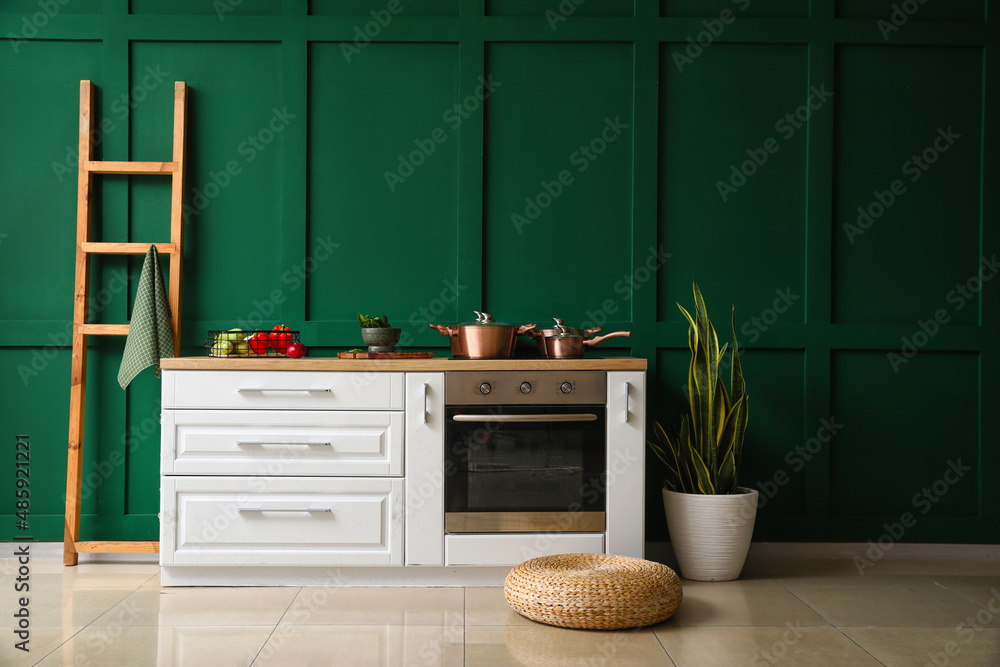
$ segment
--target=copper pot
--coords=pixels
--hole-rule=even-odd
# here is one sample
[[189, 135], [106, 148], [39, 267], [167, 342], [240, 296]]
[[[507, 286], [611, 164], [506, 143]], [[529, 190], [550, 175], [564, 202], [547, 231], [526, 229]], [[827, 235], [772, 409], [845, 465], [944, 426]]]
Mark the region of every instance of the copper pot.
[[624, 331], [615, 332], [589, 339], [580, 333], [573, 333], [573, 330], [558, 322], [556, 323], [556, 335], [546, 336], [539, 340], [543, 356], [547, 358], [579, 358], [583, 356], [585, 348], [596, 346], [606, 339], [616, 337], [630, 337], [630, 332]]
[[522, 335], [535, 328], [536, 324], [520, 325], [511, 325], [494, 322], [491, 314], [475, 311], [477, 320], [456, 325], [429, 325], [443, 334], [450, 337], [451, 349], [453, 358], [472, 359], [503, 359], [512, 358], [518, 334]]
[[[539, 355], [546, 357], [545, 349], [545, 337], [554, 336], [560, 334], [560, 329], [556, 328], [549, 329], [536, 329], [528, 332], [528, 336], [537, 342]], [[585, 329], [577, 329], [566, 327], [569, 333], [575, 335], [580, 335], [585, 339], [602, 330], [600, 327], [596, 327]], [[553, 318], [556, 327], [562, 326], [566, 326], [564, 320], [559, 318]]]

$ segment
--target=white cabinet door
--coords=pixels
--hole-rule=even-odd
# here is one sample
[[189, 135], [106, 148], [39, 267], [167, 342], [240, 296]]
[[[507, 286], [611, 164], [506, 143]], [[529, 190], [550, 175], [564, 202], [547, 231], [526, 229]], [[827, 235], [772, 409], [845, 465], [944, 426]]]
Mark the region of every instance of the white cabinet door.
[[171, 375], [163, 386], [162, 403], [165, 408], [200, 409], [384, 410], [401, 410], [403, 399], [403, 374], [382, 372], [259, 371], [165, 371], [164, 375]]
[[215, 565], [238, 566], [290, 565], [402, 565], [402, 479], [363, 479], [304, 477], [200, 477], [164, 476], [162, 486], [161, 565]]
[[642, 558], [644, 553], [645, 402], [645, 373], [640, 371], [616, 371], [607, 373], [607, 397], [608, 401], [607, 430], [608, 455], [607, 466], [607, 553]]
[[406, 565], [444, 565], [444, 474], [448, 473], [444, 466], [444, 393], [445, 385], [443, 373], [406, 373], [406, 504]]
[[270, 475], [401, 476], [403, 471], [403, 413], [398, 411], [180, 410], [164, 410], [160, 429], [171, 433], [162, 446], [161, 471], [165, 474]]

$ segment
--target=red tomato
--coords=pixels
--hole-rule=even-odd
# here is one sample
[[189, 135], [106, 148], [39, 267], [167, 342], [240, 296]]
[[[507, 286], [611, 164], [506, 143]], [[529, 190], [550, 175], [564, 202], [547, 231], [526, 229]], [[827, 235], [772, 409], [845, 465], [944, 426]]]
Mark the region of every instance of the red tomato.
[[255, 334], [247, 340], [251, 349], [255, 354], [262, 355], [267, 354], [269, 340], [267, 334]]
[[287, 355], [292, 358], [300, 358], [306, 355], [307, 349], [305, 345], [300, 342], [294, 342], [288, 345], [287, 351]]
[[291, 331], [289, 327], [282, 325], [277, 325], [268, 336], [268, 345], [278, 353], [282, 355], [286, 353], [289, 345], [292, 341], [292, 334], [283, 332]]

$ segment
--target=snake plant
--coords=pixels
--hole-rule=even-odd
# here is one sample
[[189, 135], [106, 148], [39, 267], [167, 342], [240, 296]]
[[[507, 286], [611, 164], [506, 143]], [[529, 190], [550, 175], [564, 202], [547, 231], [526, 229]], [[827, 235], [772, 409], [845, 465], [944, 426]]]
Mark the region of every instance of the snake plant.
[[657, 421], [653, 424], [656, 442], [648, 441], [649, 446], [667, 467], [666, 488], [673, 491], [698, 494], [727, 494], [736, 492], [744, 435], [748, 419], [748, 403], [736, 339], [735, 318], [733, 314], [733, 340], [730, 388], [728, 392], [719, 371], [719, 361], [725, 357], [728, 345], [719, 346], [715, 329], [708, 317], [706, 306], [698, 285], [694, 281], [695, 318], [678, 302], [678, 307], [689, 323], [688, 335], [691, 358], [688, 376], [689, 414], [683, 417], [679, 428], [671, 438]]

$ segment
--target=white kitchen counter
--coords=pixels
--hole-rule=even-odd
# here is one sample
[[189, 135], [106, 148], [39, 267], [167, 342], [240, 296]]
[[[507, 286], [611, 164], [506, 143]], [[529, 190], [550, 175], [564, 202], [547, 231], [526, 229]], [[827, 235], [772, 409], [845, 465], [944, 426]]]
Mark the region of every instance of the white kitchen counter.
[[200, 356], [193, 357], [166, 358], [161, 360], [161, 368], [169, 370], [326, 371], [351, 371], [360, 372], [377, 371], [414, 372], [523, 370], [528, 371], [553, 370], [640, 370], [647, 370], [647, 359], [627, 357], [603, 358], [586, 356], [579, 359], [515, 359], [459, 360], [446, 357], [437, 357], [425, 359], [342, 359], [334, 357], [309, 357], [298, 359], [279, 357], [258, 357], [236, 358]]
[[[554, 553], [587, 552], [643, 556], [643, 492], [645, 441], [645, 359], [627, 358], [456, 360], [448, 358], [371, 360], [329, 358], [221, 358], [201, 356], [162, 360], [161, 499], [160, 564], [163, 585], [499, 585], [510, 567], [528, 558]], [[607, 523], [604, 531], [490, 534], [447, 534], [445, 528], [445, 371], [606, 371], [607, 418], [607, 473], [602, 479], [607, 497]]]

